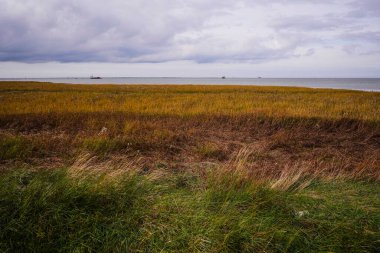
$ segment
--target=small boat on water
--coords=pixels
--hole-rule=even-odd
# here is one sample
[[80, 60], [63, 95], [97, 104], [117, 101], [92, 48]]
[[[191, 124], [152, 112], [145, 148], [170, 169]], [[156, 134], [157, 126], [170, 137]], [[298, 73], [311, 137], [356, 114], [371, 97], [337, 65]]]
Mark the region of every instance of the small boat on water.
[[103, 79], [101, 77], [95, 76], [90, 76], [90, 79]]
[[221, 77], [222, 79], [226, 79], [226, 77], [224, 76]]

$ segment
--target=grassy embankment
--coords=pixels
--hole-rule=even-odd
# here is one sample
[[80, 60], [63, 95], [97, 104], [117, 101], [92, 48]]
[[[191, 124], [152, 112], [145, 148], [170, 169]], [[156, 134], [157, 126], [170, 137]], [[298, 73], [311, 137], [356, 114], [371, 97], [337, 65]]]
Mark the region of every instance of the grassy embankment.
[[336, 90], [320, 90], [300, 88], [215, 86], [95, 86], [18, 82], [0, 82], [0, 164], [1, 168], [0, 191], [0, 251], [73, 251], [216, 252], [334, 251], [339, 252], [374, 252], [379, 248], [380, 214], [379, 206], [380, 152], [380, 93]]

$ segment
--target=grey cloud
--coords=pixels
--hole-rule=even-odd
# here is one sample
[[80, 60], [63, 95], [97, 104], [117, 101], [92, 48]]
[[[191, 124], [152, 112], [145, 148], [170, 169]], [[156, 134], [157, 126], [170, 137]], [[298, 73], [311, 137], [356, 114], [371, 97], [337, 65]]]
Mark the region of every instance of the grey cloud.
[[371, 31], [369, 32], [359, 32], [347, 33], [340, 35], [340, 38], [345, 41], [347, 41], [347, 43], [343, 46], [343, 50], [349, 54], [354, 55], [356, 54], [361, 55], [376, 54], [380, 52], [380, 31]]
[[[126, 61], [137, 55], [156, 51], [168, 44], [168, 40], [178, 32], [199, 26], [204, 18], [200, 14], [188, 16], [186, 6], [180, 5], [170, 5], [168, 1], [142, 1], [138, 4], [133, 1], [109, 1], [105, 5], [103, 1], [65, 1], [63, 5], [61, 1], [40, 1], [37, 5], [32, 5], [32, 1], [24, 1], [24, 4], [14, 4], [14, 2], [1, 0], [0, 5], [4, 6], [0, 15], [0, 21], [2, 25], [0, 29], [1, 38], [0, 43], [0, 51], [3, 56], [1, 60], [20, 60], [21, 56], [25, 51], [25, 61], [44, 60], [73, 61], [89, 61], [94, 60], [115, 61], [122, 60]], [[187, 22], [193, 18], [192, 22]]]
[[359, 1], [352, 1], [350, 4], [353, 10], [349, 12], [349, 16], [354, 17], [360, 18], [369, 17], [380, 18], [380, 1], [376, 0], [363, 0]]
[[348, 20], [343, 20], [335, 17], [331, 17], [331, 15], [326, 15], [318, 17], [307, 15], [296, 15], [298, 16], [287, 17], [278, 19], [273, 22], [273, 26], [276, 30], [285, 31], [296, 31], [300, 32], [321, 31], [329, 31], [338, 29], [342, 24], [347, 24]]
[[372, 43], [377, 44], [380, 42], [380, 30], [378, 31], [360, 32], [350, 33], [346, 33], [341, 35], [340, 37], [347, 40], [352, 41], [364, 41]]
[[[375, 41], [379, 38], [363, 29], [366, 24], [366, 18], [361, 19], [360, 24], [355, 21], [354, 12], [372, 16], [377, 14], [372, 9], [378, 7], [378, 1], [355, 1], [356, 5], [324, 0], [320, 1], [282, 0], [263, 1], [205, 0], [147, 0], [135, 1], [113, 0], [104, 1], [90, 0], [77, 1], [73, 0], [60, 1], [56, 0], [0, 0], [0, 61], [39, 62], [49, 61], [70, 62], [160, 62], [184, 60], [199, 62], [263, 62], [286, 58], [309, 56], [315, 53], [319, 47], [340, 45], [347, 53], [359, 51], [361, 41]], [[349, 6], [346, 13], [342, 13], [341, 8]], [[307, 15], [297, 12], [298, 9], [310, 14]], [[355, 50], [349, 50], [349, 45], [355, 45]], [[273, 4], [281, 5], [276, 10]], [[372, 25], [374, 29], [380, 25]]]

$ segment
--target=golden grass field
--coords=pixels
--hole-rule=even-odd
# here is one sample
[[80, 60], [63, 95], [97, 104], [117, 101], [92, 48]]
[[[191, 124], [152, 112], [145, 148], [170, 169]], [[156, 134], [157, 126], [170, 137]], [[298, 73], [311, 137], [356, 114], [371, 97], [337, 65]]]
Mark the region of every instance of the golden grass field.
[[204, 115], [236, 115], [249, 114], [253, 116], [274, 117], [290, 117], [334, 119], [350, 119], [370, 121], [380, 121], [380, 93], [343, 90], [278, 87], [232, 86], [197, 86], [185, 85], [179, 86], [169, 85], [71, 85], [24, 82], [1, 82], [0, 87], [1, 97], [0, 114], [4, 115], [57, 112], [64, 113], [97, 112], [120, 112], [151, 115], [170, 115], [181, 116]]

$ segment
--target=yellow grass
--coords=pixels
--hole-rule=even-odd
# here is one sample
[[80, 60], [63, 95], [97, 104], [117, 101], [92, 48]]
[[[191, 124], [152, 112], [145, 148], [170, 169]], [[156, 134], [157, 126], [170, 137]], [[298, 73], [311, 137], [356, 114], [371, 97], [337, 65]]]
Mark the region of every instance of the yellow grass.
[[11, 115], [31, 113], [64, 112], [125, 112], [138, 114], [188, 116], [195, 115], [235, 115], [250, 114], [258, 116], [275, 117], [300, 117], [305, 118], [350, 119], [380, 122], [380, 93], [341, 90], [282, 87], [223, 86], [159, 85], [73, 85], [25, 82], [0, 82], [0, 115]]

